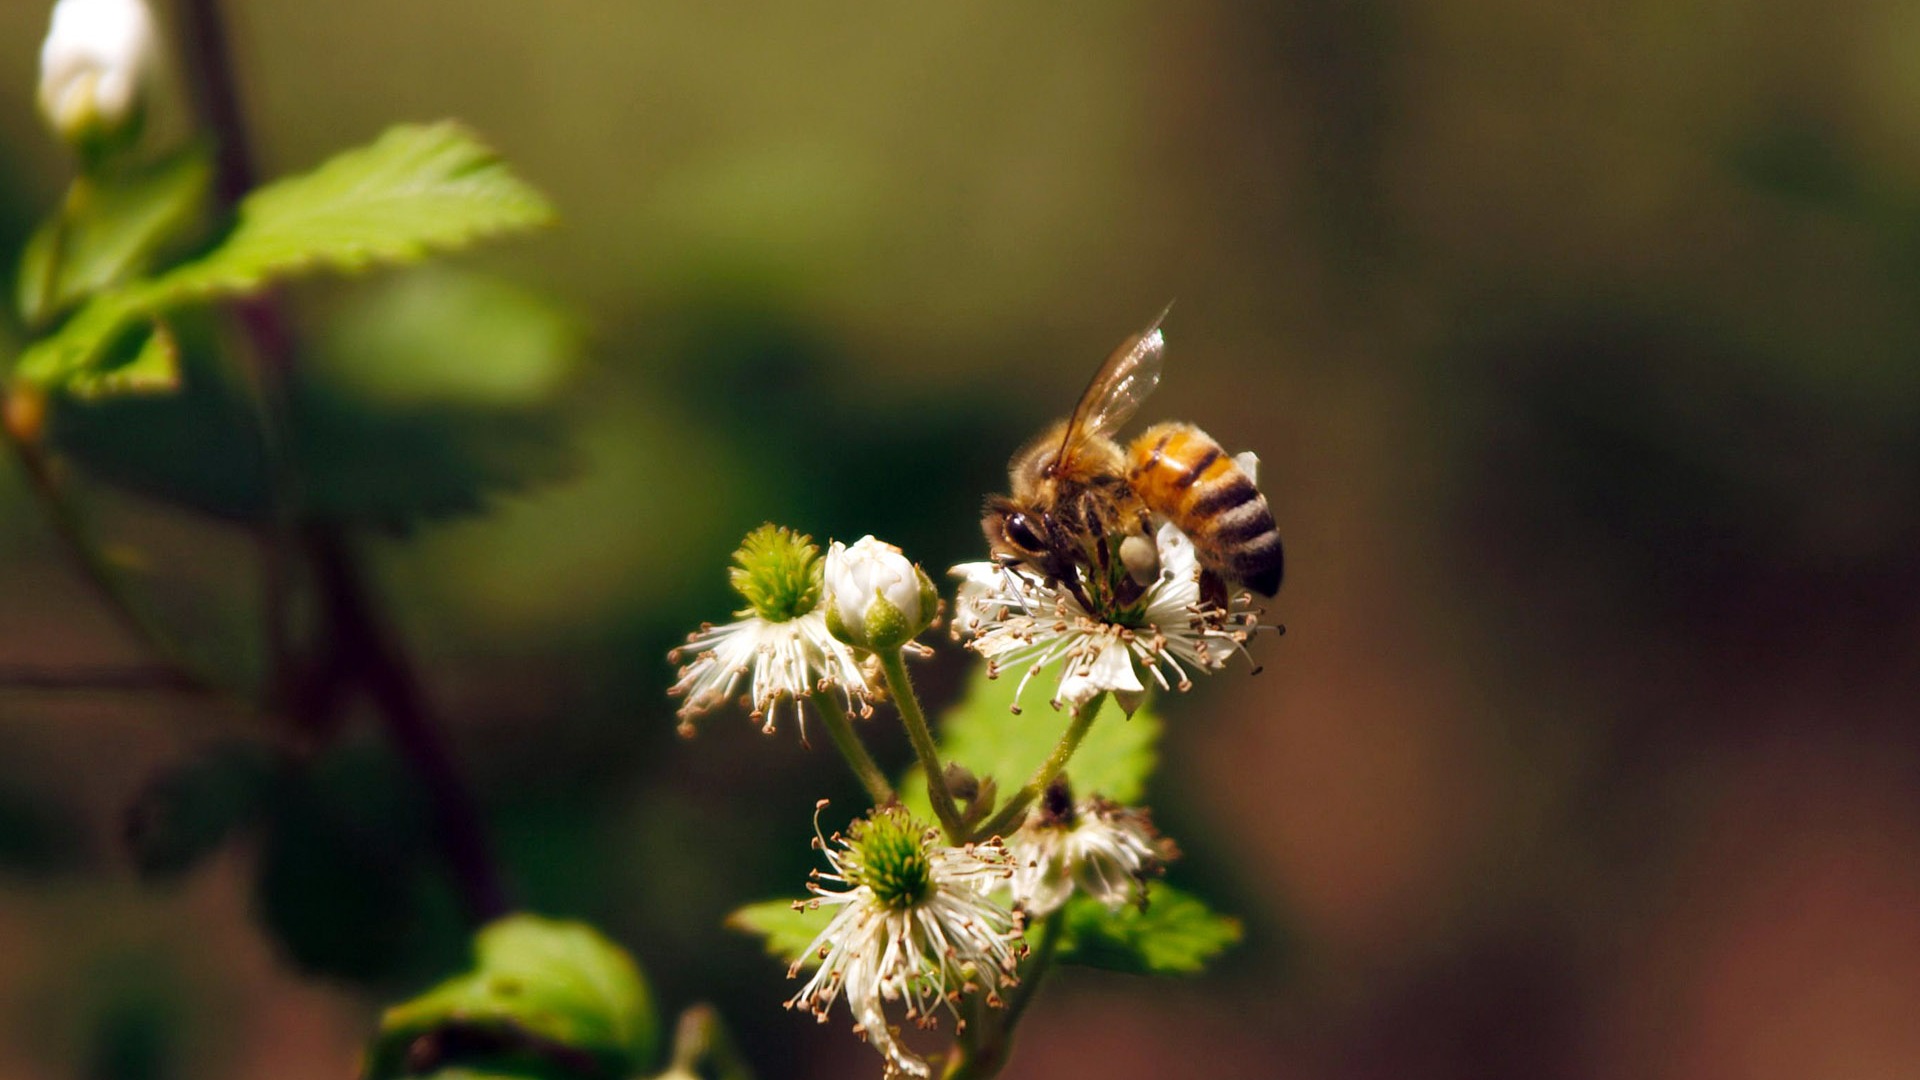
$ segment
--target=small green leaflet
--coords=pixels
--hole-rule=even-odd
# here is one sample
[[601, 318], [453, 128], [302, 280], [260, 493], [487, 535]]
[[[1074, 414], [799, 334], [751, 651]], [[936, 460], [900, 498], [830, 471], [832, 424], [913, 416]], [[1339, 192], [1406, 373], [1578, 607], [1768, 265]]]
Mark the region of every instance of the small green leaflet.
[[25, 324], [37, 326], [90, 295], [122, 283], [147, 269], [151, 259], [195, 221], [206, 200], [211, 174], [205, 151], [195, 146], [154, 165], [134, 171], [81, 177], [73, 183], [60, 209], [31, 237], [22, 254], [18, 285], [18, 306]]
[[169, 393], [178, 388], [181, 378], [179, 344], [173, 332], [165, 323], [156, 320], [151, 326], [142, 344], [129, 361], [124, 364], [91, 368], [76, 372], [68, 381], [66, 389], [75, 399], [88, 400], [120, 395]]
[[185, 304], [254, 294], [276, 281], [325, 269], [351, 273], [376, 265], [414, 262], [433, 252], [457, 249], [483, 238], [548, 223], [554, 215], [542, 195], [511, 174], [497, 155], [456, 123], [393, 127], [370, 145], [340, 154], [314, 171], [265, 185], [241, 200], [233, 230], [212, 250], [155, 278], [98, 294], [55, 334], [36, 343], [22, 357], [16, 374], [37, 385], [53, 388], [94, 363], [129, 320]]
[[386, 1080], [430, 1070], [441, 1076], [530, 1077], [566, 1076], [582, 1080], [624, 1080], [651, 1065], [660, 1035], [647, 984], [627, 954], [587, 925], [517, 914], [488, 925], [475, 938], [476, 964], [472, 972], [448, 980], [414, 1000], [388, 1009], [369, 1053], [364, 1076], [369, 1080]]
[[817, 958], [807, 955], [808, 948], [833, 917], [833, 909], [804, 907], [796, 911], [792, 900], [770, 900], [747, 905], [735, 911], [725, 922], [729, 928], [745, 933], [761, 936], [766, 950], [773, 957], [787, 963], [803, 958], [817, 964]]
[[1216, 913], [1196, 897], [1158, 882], [1150, 886], [1148, 907], [1143, 911], [1130, 905], [1114, 911], [1086, 895], [1077, 895], [1065, 906], [1059, 958], [1062, 962], [1139, 974], [1188, 975], [1202, 971], [1210, 960], [1243, 937], [1239, 920]]
[[[1018, 677], [1010, 673], [991, 680], [980, 667], [972, 676], [962, 700], [943, 715], [938, 732], [943, 762], [961, 763], [981, 778], [994, 777], [1002, 799], [1021, 787], [1054, 748], [1070, 720], [1068, 714], [1042, 706], [1025, 708], [1021, 714], [1011, 713]], [[1066, 770], [1077, 798], [1096, 793], [1122, 803], [1138, 802], [1157, 763], [1157, 743], [1163, 725], [1149, 703], [1129, 718], [1111, 701], [1096, 720]], [[903, 803], [922, 820], [934, 821], [920, 772], [911, 769], [898, 788]], [[1057, 682], [1057, 667], [1037, 673], [1032, 683], [1049, 688]]]

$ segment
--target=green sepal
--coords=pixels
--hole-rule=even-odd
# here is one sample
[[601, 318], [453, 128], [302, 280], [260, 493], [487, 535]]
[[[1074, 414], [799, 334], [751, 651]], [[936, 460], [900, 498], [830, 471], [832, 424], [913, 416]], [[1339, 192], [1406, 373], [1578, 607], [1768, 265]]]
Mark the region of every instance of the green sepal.
[[827, 630], [834, 639], [857, 648], [864, 648], [860, 640], [852, 634], [842, 618], [837, 604], [831, 602], [831, 596], [825, 607], [824, 615]]
[[1145, 909], [1128, 904], [1115, 911], [1084, 893], [1071, 898], [1064, 909], [1058, 958], [1059, 962], [1139, 974], [1164, 975], [1190, 975], [1200, 973], [1213, 958], [1242, 939], [1242, 928], [1239, 920], [1216, 913], [1198, 898], [1157, 881], [1149, 886]]
[[863, 619], [863, 641], [860, 646], [874, 650], [897, 649], [912, 639], [918, 628], [914, 627], [901, 610], [877, 591], [867, 604]]
[[629, 956], [587, 924], [515, 914], [488, 925], [475, 938], [475, 968], [385, 1012], [367, 1058], [364, 1080], [386, 1080], [428, 1072], [443, 1076], [531, 1077], [566, 1076], [578, 1080], [625, 1080], [651, 1065], [660, 1036], [647, 982]]

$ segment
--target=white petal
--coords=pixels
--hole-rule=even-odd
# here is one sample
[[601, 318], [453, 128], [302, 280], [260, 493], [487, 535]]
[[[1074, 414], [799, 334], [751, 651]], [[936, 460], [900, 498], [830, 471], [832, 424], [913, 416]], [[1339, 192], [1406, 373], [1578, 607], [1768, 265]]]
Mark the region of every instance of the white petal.
[[1135, 672], [1130, 649], [1116, 637], [1101, 647], [1098, 653], [1088, 661], [1070, 663], [1071, 670], [1062, 679], [1055, 701], [1077, 710], [1101, 692], [1143, 692], [1144, 688]]

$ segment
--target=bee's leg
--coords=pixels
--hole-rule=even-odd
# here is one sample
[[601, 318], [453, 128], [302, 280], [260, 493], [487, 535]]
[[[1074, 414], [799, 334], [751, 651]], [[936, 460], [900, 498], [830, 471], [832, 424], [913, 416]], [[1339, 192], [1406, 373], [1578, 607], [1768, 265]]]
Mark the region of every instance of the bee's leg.
[[1064, 585], [1086, 612], [1099, 616], [1099, 611], [1088, 597], [1082, 586], [1077, 573], [1070, 569], [1066, 574], [1054, 575], [1054, 580], [1060, 584]]
[[1229, 608], [1229, 596], [1227, 584], [1215, 571], [1204, 567], [1199, 576], [1200, 603], [1202, 607], [1211, 607], [1226, 612]]

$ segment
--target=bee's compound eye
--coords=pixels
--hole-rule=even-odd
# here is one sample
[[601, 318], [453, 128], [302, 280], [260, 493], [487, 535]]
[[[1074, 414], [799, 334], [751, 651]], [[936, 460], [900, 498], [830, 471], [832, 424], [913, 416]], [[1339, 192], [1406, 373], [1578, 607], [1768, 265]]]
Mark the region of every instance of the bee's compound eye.
[[1006, 517], [1005, 530], [1008, 539], [1016, 545], [1030, 552], [1041, 552], [1045, 546], [1033, 530], [1027, 515], [1017, 512]]

